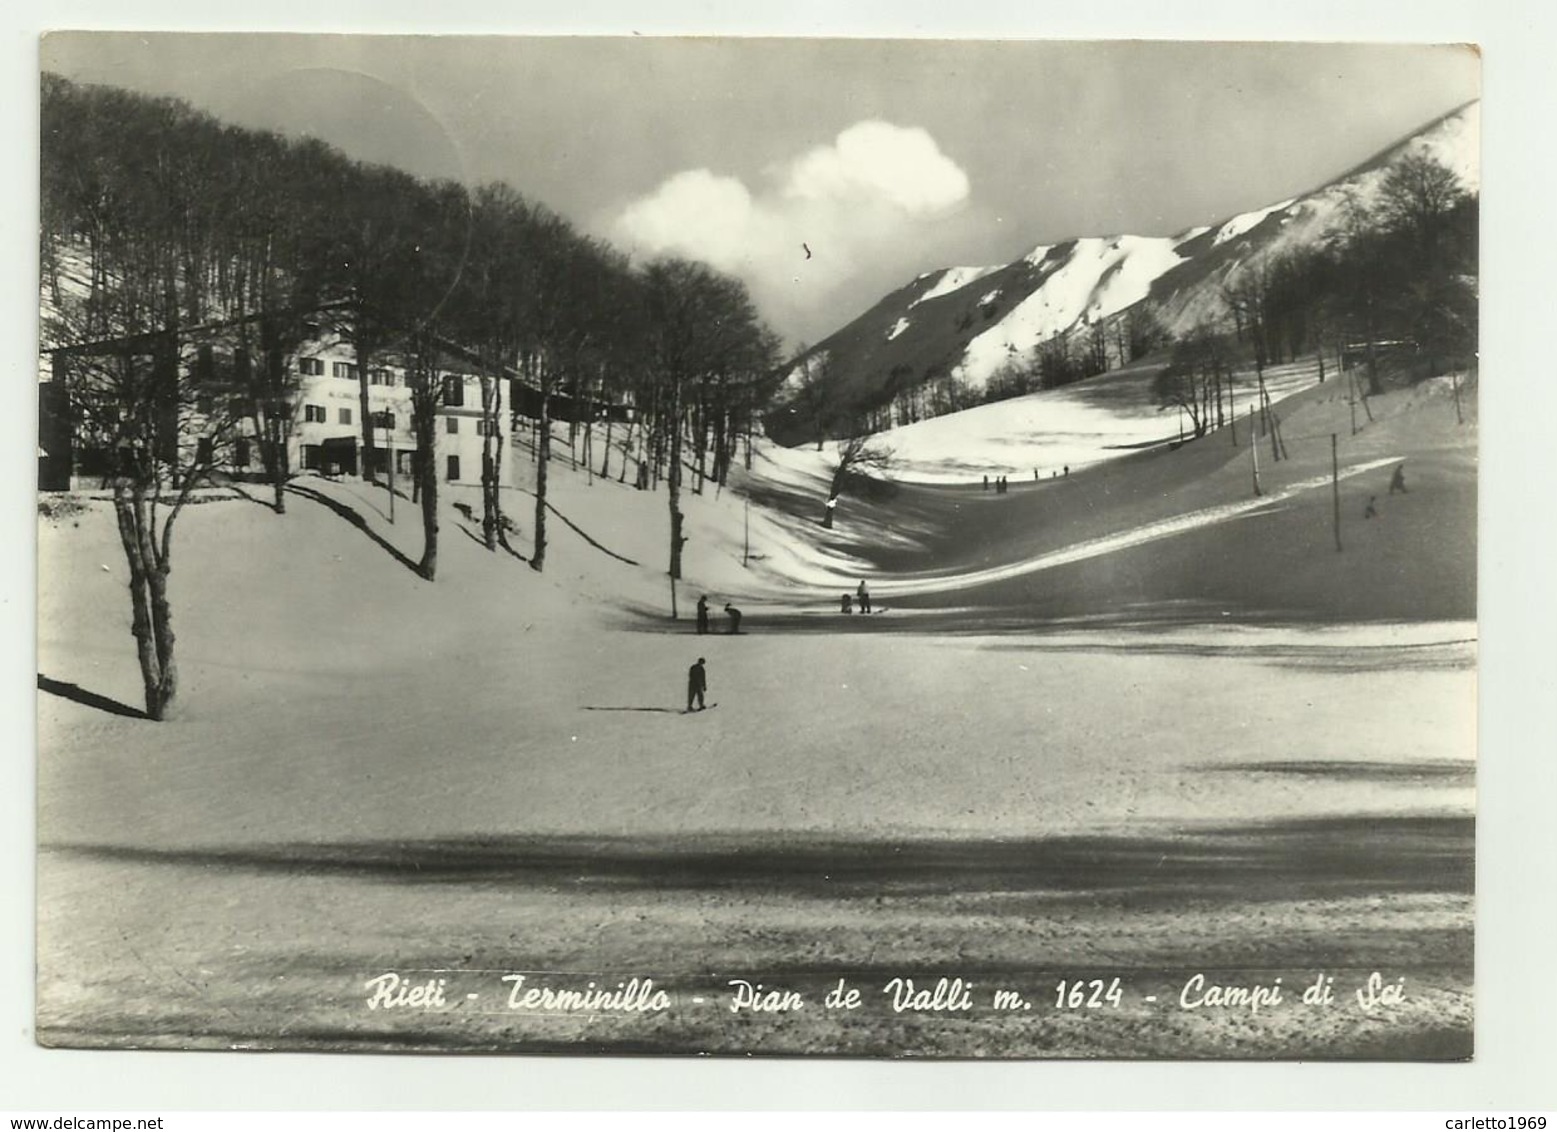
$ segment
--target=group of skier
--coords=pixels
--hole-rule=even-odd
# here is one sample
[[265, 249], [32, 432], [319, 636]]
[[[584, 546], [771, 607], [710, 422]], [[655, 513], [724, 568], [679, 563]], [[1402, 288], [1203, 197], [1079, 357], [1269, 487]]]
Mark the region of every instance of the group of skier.
[[[706, 594], [699, 598], [696, 608], [696, 630], [699, 635], [706, 635], [711, 631], [710, 624], [709, 599]], [[730, 603], [726, 603], [723, 608], [729, 620], [729, 634], [736, 634], [740, 633], [740, 624], [743, 616], [741, 611]]]
[[[707, 688], [706, 658], [700, 656], [688, 671], [687, 698], [686, 712], [702, 711], [709, 705], [705, 703]], [[845, 592], [841, 598], [841, 613], [852, 614], [857, 610], [864, 615], [874, 612], [867, 582], [862, 578], [853, 594]], [[710, 633], [709, 596], [702, 595], [696, 605], [696, 631], [700, 636]], [[742, 612], [727, 602], [723, 608], [730, 621], [729, 634], [739, 633]]]
[[[1008, 476], [1000, 475], [993, 482], [993, 488], [997, 494], [1004, 494], [1009, 490]], [[983, 490], [990, 490], [993, 481], [986, 474], [983, 478]], [[1034, 481], [1040, 481], [1041, 477], [1038, 468], [1033, 468]], [[1050, 473], [1053, 478], [1061, 477], [1061, 470], [1056, 469]], [[1069, 464], [1063, 466], [1063, 475], [1069, 477]]]
[[[1388, 494], [1393, 495], [1397, 493], [1408, 493], [1405, 481], [1403, 462], [1394, 469], [1388, 489]], [[1377, 495], [1369, 496], [1364, 512], [1364, 518], [1369, 519], [1378, 517]]]
[[844, 593], [841, 597], [840, 613], [851, 614], [855, 612], [857, 603], [858, 611], [863, 614], [869, 614], [873, 612], [868, 588], [866, 583], [862, 578], [854, 594]]

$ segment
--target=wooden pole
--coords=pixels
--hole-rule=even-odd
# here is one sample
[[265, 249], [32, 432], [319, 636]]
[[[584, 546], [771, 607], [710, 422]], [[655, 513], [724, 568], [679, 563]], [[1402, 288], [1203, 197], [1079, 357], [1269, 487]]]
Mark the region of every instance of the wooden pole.
[[1238, 448], [1238, 442], [1236, 428], [1236, 410], [1234, 385], [1232, 372], [1230, 368], [1227, 377], [1230, 430], [1233, 448]]
[[1253, 437], [1255, 426], [1254, 406], [1251, 406], [1249, 410], [1251, 437], [1251, 453], [1253, 465], [1253, 482], [1254, 494], [1257, 498], [1262, 495], [1258, 463], [1258, 444]]
[[1272, 449], [1272, 463], [1278, 462], [1281, 458], [1281, 453], [1277, 431], [1277, 425], [1276, 416], [1269, 400], [1268, 393], [1262, 388], [1262, 396], [1265, 407], [1265, 416]]
[[743, 521], [743, 568], [747, 568], [749, 564], [749, 499], [745, 501]]
[[1342, 552], [1341, 529], [1341, 518], [1338, 474], [1337, 434], [1332, 432], [1331, 436], [1332, 446], [1332, 477], [1333, 499], [1333, 523], [1336, 548], [1337, 552]]

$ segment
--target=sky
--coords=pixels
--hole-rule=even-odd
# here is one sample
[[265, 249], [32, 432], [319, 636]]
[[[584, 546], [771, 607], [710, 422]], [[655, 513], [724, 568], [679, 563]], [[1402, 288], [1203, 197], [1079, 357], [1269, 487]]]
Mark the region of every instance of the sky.
[[1313, 188], [1480, 93], [1480, 57], [1469, 48], [1449, 46], [957, 40], [218, 35], [71, 32], [43, 40], [41, 66], [74, 79], [178, 96], [226, 121], [323, 139], [362, 160], [395, 164], [419, 176], [506, 182], [638, 258], [681, 253], [744, 278], [766, 320], [793, 345], [818, 340], [917, 275], [939, 267], [1007, 263], [1036, 246], [1082, 235], [1168, 235], [1287, 198]]

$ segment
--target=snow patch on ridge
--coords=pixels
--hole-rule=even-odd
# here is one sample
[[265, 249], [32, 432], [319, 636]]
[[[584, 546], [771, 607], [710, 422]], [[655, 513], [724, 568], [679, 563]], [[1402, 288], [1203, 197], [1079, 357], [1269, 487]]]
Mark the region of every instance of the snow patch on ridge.
[[934, 285], [909, 304], [909, 309], [921, 303], [956, 291], [994, 272], [1001, 270], [1006, 265], [995, 265], [979, 267], [955, 267], [946, 269]]
[[1238, 215], [1224, 223], [1218, 231], [1212, 242], [1216, 246], [1245, 233], [1258, 225], [1270, 215], [1288, 208], [1296, 202], [1297, 198], [1289, 199], [1267, 207]]
[[910, 320], [905, 317], [900, 317], [886, 335], [886, 341], [890, 341], [894, 339], [906, 330], [911, 324]]
[[1066, 258], [1049, 272], [1037, 289], [1013, 308], [999, 323], [973, 339], [964, 355], [960, 375], [975, 387], [982, 387], [996, 370], [1015, 354], [1022, 355], [1057, 333], [1066, 332], [1084, 318], [1090, 321], [1108, 317], [1144, 298], [1154, 280], [1182, 261], [1173, 238], [1122, 236], [1077, 239]]
[[1042, 264], [1049, 254], [1054, 249], [1055, 245], [1041, 245], [1037, 247], [1024, 258], [1024, 262], [1033, 266], [1038, 266]]

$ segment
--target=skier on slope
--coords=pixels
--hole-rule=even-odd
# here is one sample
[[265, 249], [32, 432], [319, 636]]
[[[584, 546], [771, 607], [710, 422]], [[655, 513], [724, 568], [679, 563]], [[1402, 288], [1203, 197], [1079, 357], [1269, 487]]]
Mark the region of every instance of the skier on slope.
[[696, 710], [704, 710], [705, 706], [706, 679], [705, 658], [700, 657], [694, 665], [689, 668], [688, 677], [687, 702], [687, 712], [695, 710], [692, 704], [696, 703]]

